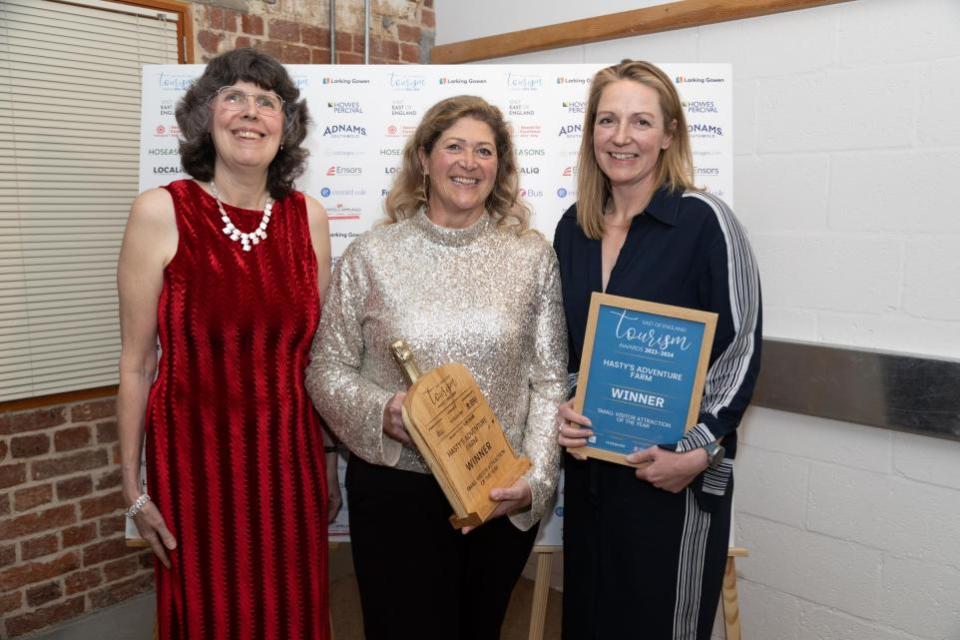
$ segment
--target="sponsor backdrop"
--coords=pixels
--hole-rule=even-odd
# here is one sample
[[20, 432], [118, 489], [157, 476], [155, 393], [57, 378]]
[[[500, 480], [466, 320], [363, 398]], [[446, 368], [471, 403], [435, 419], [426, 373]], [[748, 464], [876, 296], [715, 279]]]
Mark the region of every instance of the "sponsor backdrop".
[[[362, 66], [292, 65], [286, 66], [306, 99], [314, 124], [305, 144], [310, 151], [307, 170], [298, 182], [298, 188], [319, 200], [329, 213], [333, 255], [336, 259], [353, 239], [384, 217], [382, 203], [398, 167], [404, 143], [416, 127], [427, 108], [442, 98], [462, 94], [480, 95], [503, 110], [511, 126], [521, 174], [521, 196], [533, 209], [533, 224], [550, 239], [561, 215], [576, 199], [576, 163], [590, 78], [605, 64], [566, 65]], [[684, 103], [694, 152], [695, 183], [733, 204], [732, 145], [732, 78], [730, 64], [660, 64], [674, 81]], [[144, 67], [142, 102], [140, 185], [141, 191], [183, 178], [177, 149], [179, 132], [173, 112], [177, 101], [192, 81], [202, 73], [203, 65], [148, 65]], [[541, 528], [540, 546], [561, 545], [562, 492], [561, 499]], [[330, 535], [342, 540], [348, 536], [345, 507]]]

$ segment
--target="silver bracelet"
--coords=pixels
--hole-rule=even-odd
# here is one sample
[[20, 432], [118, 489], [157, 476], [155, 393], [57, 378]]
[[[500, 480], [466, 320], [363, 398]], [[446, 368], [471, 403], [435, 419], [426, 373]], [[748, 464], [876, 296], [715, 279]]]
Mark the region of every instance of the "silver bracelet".
[[133, 519], [151, 499], [149, 495], [145, 493], [139, 496], [125, 513], [127, 518]]

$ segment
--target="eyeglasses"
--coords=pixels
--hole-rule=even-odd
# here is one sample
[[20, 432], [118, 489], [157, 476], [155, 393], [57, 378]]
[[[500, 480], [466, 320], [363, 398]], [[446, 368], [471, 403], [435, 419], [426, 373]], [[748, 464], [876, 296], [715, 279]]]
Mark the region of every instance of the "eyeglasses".
[[256, 110], [263, 116], [273, 117], [279, 115], [283, 110], [284, 100], [273, 93], [248, 93], [230, 86], [224, 86], [217, 91], [217, 98], [221, 106], [230, 111], [240, 111], [246, 108], [249, 98], [253, 98]]

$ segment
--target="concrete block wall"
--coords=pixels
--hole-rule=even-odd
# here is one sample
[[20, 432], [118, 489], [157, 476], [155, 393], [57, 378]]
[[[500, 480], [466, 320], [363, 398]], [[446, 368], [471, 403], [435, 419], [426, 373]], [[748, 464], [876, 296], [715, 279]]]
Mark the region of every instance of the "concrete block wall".
[[[748, 230], [761, 267], [766, 336], [960, 359], [960, 207], [951, 188], [960, 164], [960, 4], [955, 0], [857, 0], [847, 3], [727, 23], [498, 59], [493, 62], [542, 63], [615, 62], [625, 57], [667, 62], [732, 62], [734, 86], [735, 210]], [[745, 420], [736, 468], [736, 545], [749, 548], [751, 556], [737, 560], [744, 638], [754, 640], [960, 640], [960, 443], [753, 407]], [[460, 23], [455, 32], [445, 28], [448, 4], [440, 3], [437, 42], [446, 43], [487, 35]], [[506, 11], [501, 31], [538, 26], [529, 22], [513, 26]], [[539, 0], [543, 25], [549, 23], [549, 0]], [[589, 6], [578, 18], [604, 10]]]

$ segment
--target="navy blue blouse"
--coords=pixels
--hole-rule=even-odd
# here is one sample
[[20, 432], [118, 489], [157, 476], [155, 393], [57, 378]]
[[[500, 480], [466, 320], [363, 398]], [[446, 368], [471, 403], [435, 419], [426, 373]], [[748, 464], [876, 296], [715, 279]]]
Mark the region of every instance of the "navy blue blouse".
[[[698, 424], [677, 445], [678, 452], [690, 450], [722, 437], [729, 460], [736, 453], [736, 429], [749, 402], [759, 373], [761, 340], [761, 307], [759, 278], [756, 263], [743, 229], [722, 200], [701, 191], [673, 192], [662, 189], [656, 192], [643, 214], [634, 217], [609, 279], [606, 293], [660, 303], [716, 312], [718, 320]], [[578, 372], [582, 353], [591, 293], [602, 290], [601, 241], [588, 239], [577, 224], [575, 204], [562, 217], [555, 232], [554, 247], [558, 255], [569, 338], [569, 372]], [[707, 474], [702, 491], [723, 495], [726, 486], [730, 460], [718, 474]], [[717, 486], [709, 487], [713, 475]]]

